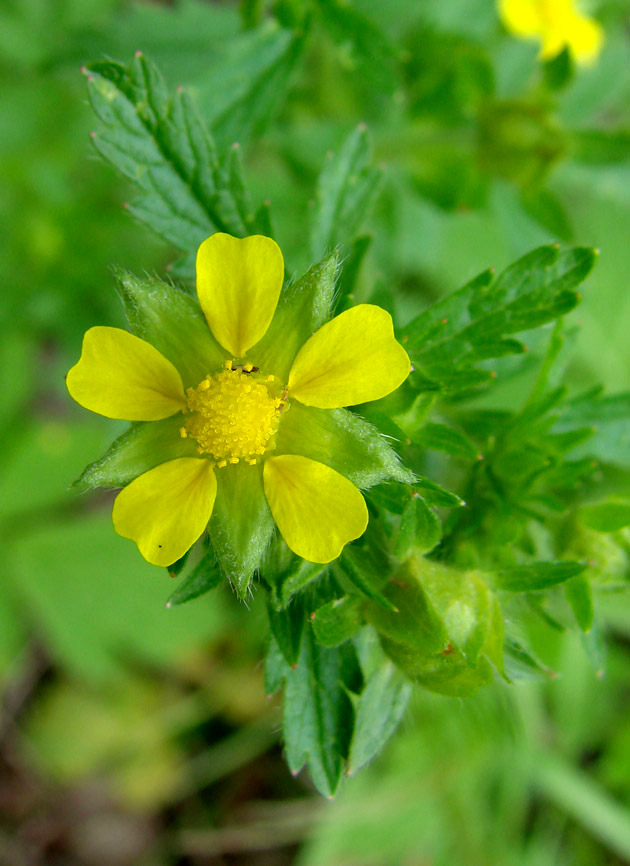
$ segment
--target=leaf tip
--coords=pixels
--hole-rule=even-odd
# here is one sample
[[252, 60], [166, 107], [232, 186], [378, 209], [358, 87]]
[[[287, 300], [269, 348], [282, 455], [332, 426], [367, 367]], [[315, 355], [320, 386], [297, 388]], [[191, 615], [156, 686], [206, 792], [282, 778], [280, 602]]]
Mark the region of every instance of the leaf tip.
[[135, 51], [134, 55], [136, 58], [140, 58], [143, 57], [143, 52], [139, 49]]

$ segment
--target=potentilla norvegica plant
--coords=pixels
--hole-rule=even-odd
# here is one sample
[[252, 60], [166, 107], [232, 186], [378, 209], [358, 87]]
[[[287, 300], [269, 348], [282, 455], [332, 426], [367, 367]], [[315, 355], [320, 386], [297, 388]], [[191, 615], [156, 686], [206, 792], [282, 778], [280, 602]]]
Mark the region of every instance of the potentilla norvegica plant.
[[[181, 581], [167, 604], [175, 608], [229, 581], [239, 597], [265, 592], [270, 626], [264, 679], [270, 695], [283, 688], [283, 725], [286, 760], [295, 774], [307, 763], [314, 785], [326, 796], [377, 754], [399, 724], [414, 684], [446, 696], [467, 697], [493, 681], [550, 675], [528, 645], [528, 624], [536, 618], [547, 628], [578, 628], [597, 671], [604, 663], [593, 589], [627, 587], [630, 505], [614, 496], [614, 476], [599, 469], [624, 445], [619, 433], [630, 415], [630, 399], [593, 390], [572, 395], [558, 383], [554, 365], [564, 346], [563, 316], [580, 302], [579, 287], [596, 261], [594, 250], [550, 245], [536, 249], [498, 275], [489, 270], [402, 326], [376, 303], [352, 303], [358, 269], [368, 244], [359, 229], [378, 188], [380, 173], [371, 166], [366, 128], [356, 129], [320, 173], [309, 235], [314, 264], [302, 276], [286, 269], [266, 205], [251, 206], [235, 148], [220, 154], [185, 90], [170, 96], [157, 70], [139, 53], [128, 67], [108, 61], [87, 69], [91, 102], [103, 124], [91, 137], [98, 151], [137, 183], [142, 195], [128, 210], [184, 254], [169, 282], [118, 271], [118, 285], [131, 331], [98, 325], [86, 333], [80, 359], [67, 375], [68, 390], [77, 402], [96, 413], [133, 422], [103, 457], [86, 468], [77, 486], [120, 488], [112, 510], [115, 530], [136, 543], [143, 556]], [[517, 373], [528, 383], [499, 404], [483, 400]], [[531, 331], [532, 352], [520, 339]]]

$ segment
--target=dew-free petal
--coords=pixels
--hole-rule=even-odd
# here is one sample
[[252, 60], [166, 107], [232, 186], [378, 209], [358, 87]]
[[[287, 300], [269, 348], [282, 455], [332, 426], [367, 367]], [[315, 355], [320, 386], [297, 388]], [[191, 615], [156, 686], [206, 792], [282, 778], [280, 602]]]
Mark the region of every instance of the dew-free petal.
[[538, 0], [499, 0], [499, 11], [506, 28], [515, 35], [523, 37], [534, 37], [540, 35], [543, 31], [543, 23]]
[[187, 404], [180, 374], [172, 363], [147, 342], [121, 329], [109, 327], [93, 327], [87, 331], [84, 337], [81, 357], [67, 375], [66, 384], [72, 398], [87, 409], [110, 418], [133, 421], [150, 421], [164, 419], [183, 409]]
[[216, 495], [217, 485], [215, 474], [209, 461], [196, 458], [179, 458], [162, 464], [139, 476], [119, 493], [114, 503], [112, 516], [115, 530], [118, 534], [135, 542], [144, 558], [150, 563], [161, 566], [167, 566], [178, 560], [198, 539], [205, 529], [211, 516]]
[[291, 368], [288, 385], [290, 396], [309, 406], [321, 408], [338, 408], [375, 400], [385, 396], [400, 386], [410, 373], [410, 363], [407, 353], [394, 337], [393, 323], [390, 314], [376, 305], [363, 304], [348, 309], [323, 326], [302, 346]]
[[325, 563], [335, 559], [346, 544], [362, 535], [368, 524], [368, 511], [362, 495], [350, 481], [328, 466], [298, 455], [283, 455], [267, 459], [264, 466], [264, 490], [274, 519], [287, 545], [299, 556], [311, 562]]
[[283, 257], [279, 247], [271, 238], [259, 235], [239, 239], [223, 233], [215, 233], [202, 243], [197, 254], [197, 291], [199, 300], [209, 326], [215, 338], [235, 358], [240, 358], [263, 337], [274, 315], [283, 281], [284, 271]]
[[567, 44], [578, 62], [586, 65], [594, 63], [601, 51], [604, 40], [604, 32], [599, 22], [586, 16], [577, 15], [572, 21], [567, 33]]

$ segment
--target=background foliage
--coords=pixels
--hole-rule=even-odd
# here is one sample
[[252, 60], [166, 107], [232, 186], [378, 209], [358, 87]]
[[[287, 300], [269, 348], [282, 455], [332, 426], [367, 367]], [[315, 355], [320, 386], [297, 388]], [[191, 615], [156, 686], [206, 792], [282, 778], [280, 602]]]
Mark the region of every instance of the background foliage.
[[[476, 568], [480, 557], [508, 568], [514, 513], [496, 508], [484, 482], [488, 462], [515, 504], [539, 509], [536, 459], [597, 459], [594, 476], [583, 462], [551, 485], [561, 507], [572, 502], [574, 482], [584, 470], [582, 495], [628, 494], [629, 444], [628, 397], [604, 397], [588, 389], [600, 383], [617, 395], [629, 386], [627, 222], [630, 218], [628, 8], [621, 0], [598, 4], [607, 42], [597, 67], [583, 70], [537, 65], [535, 47], [505, 35], [490, 0], [381, 4], [367, 0], [149, 4], [75, 0], [12, 0], [0, 11], [0, 89], [6, 132], [0, 144], [4, 243], [0, 519], [5, 564], [0, 602], [0, 675], [3, 688], [0, 863], [232, 863], [365, 864], [582, 864], [630, 862], [630, 728], [627, 717], [630, 607], [627, 596], [600, 589], [628, 580], [627, 555], [615, 532], [625, 517], [582, 510], [578, 530], [566, 525], [564, 558], [592, 562], [597, 628], [577, 574], [565, 597], [515, 596], [510, 618], [523, 632], [507, 654], [515, 686], [498, 683], [465, 701], [415, 691], [396, 736], [379, 759], [344, 786], [333, 805], [319, 801], [305, 772], [294, 781], [286, 772], [279, 743], [280, 701], [265, 699], [261, 659], [268, 618], [261, 591], [247, 609], [223, 586], [190, 604], [164, 609], [174, 586], [110, 531], [110, 496], [80, 497], [66, 488], [119, 430], [71, 406], [62, 384], [86, 328], [96, 323], [124, 324], [110, 267], [190, 278], [190, 251], [212, 228], [265, 231], [270, 216], [292, 272], [299, 273], [339, 243], [346, 263], [339, 296], [373, 297], [406, 324], [436, 301], [492, 266], [498, 272], [534, 247], [557, 241], [599, 247], [601, 254], [578, 307], [557, 330], [528, 333], [528, 351], [475, 367], [498, 376], [480, 398], [439, 402], [416, 447], [424, 474], [457, 492], [469, 506], [449, 537], [461, 565]], [[81, 67], [89, 64], [89, 95], [98, 114], [98, 84], [117, 75], [111, 57], [146, 72], [145, 56], [157, 63], [182, 111], [196, 112], [212, 129], [222, 161], [213, 208], [200, 212], [196, 195], [171, 196], [170, 164], [182, 183], [196, 177], [194, 140], [163, 142], [152, 177], [135, 187], [93, 155], [91, 143], [108, 158], [115, 147], [87, 105]], [[481, 412], [515, 410], [499, 448], [481, 428]], [[404, 708], [407, 689], [386, 666], [372, 690]], [[360, 726], [348, 772], [372, 757], [372, 725]], [[150, 105], [130, 134], [150, 147], [160, 106]], [[554, 387], [562, 374], [570, 392], [540, 402], [546, 387], [538, 373], [546, 351]], [[423, 526], [431, 549], [432, 518], [403, 502], [414, 527]], [[417, 354], [416, 367], [441, 383], [442, 366]], [[301, 767], [300, 743], [287, 743], [288, 764]], [[543, 533], [531, 542], [542, 560], [551, 556]], [[532, 576], [512, 571], [501, 578], [508, 589]], [[340, 625], [316, 616], [321, 638]], [[587, 451], [574, 432], [594, 428]], [[132, 101], [142, 95], [139, 77], [127, 91]], [[137, 162], [126, 161], [127, 174], [138, 180]], [[445, 448], [444, 421], [456, 428]], [[470, 477], [479, 450], [486, 458]], [[253, 207], [239, 185], [245, 176]]]

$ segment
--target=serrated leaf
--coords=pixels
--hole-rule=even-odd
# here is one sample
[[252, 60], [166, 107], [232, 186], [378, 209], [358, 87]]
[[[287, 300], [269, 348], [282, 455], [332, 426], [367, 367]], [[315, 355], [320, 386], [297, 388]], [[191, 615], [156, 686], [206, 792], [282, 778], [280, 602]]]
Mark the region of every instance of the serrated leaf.
[[167, 609], [178, 606], [197, 598], [219, 586], [225, 578], [216, 560], [213, 550], [208, 550], [193, 570], [183, 581], [171, 595], [166, 604]]
[[462, 432], [444, 424], [428, 423], [411, 435], [411, 441], [427, 449], [443, 451], [461, 459], [476, 460], [480, 458], [479, 450], [471, 440]]
[[501, 354], [510, 345], [505, 342], [506, 336], [541, 326], [570, 311], [580, 300], [575, 288], [587, 277], [597, 256], [590, 248], [573, 248], [561, 253], [557, 246], [546, 246], [533, 251], [508, 268], [495, 280], [491, 271], [485, 272], [458, 291], [434, 305], [411, 322], [402, 330], [401, 337], [417, 371], [412, 375], [433, 383], [448, 393], [455, 393], [484, 383], [490, 375], [489, 371], [480, 369], [476, 366], [480, 360], [488, 358], [488, 345], [501, 346]]
[[630, 502], [603, 502], [595, 504], [583, 506], [579, 512], [579, 518], [585, 525], [599, 532], [613, 532], [621, 529], [630, 526]]
[[406, 709], [412, 690], [411, 684], [405, 679], [391, 663], [384, 663], [377, 668], [369, 679], [357, 702], [355, 726], [350, 751], [347, 774], [353, 775], [378, 754], [395, 731]]
[[416, 493], [407, 504], [403, 513], [394, 545], [394, 554], [400, 559], [404, 559], [411, 553], [424, 554], [434, 549], [440, 541], [442, 536], [442, 527], [438, 518], [420, 496]]
[[336, 244], [348, 244], [353, 241], [377, 193], [382, 173], [380, 169], [370, 166], [370, 147], [366, 128], [362, 124], [347, 137], [337, 156], [329, 152], [318, 181], [316, 204], [312, 216], [311, 241], [311, 256], [319, 258]]
[[304, 29], [299, 32], [281, 28], [274, 21], [267, 21], [264, 25], [231, 39], [216, 52], [216, 58], [198, 86], [199, 104], [219, 144], [224, 148], [236, 141], [242, 142], [261, 133], [273, 118], [289, 88], [291, 75], [301, 55], [305, 42], [306, 33]]
[[497, 588], [512, 592], [519, 592], [540, 591], [558, 585], [582, 573], [587, 567], [586, 563], [562, 561], [554, 562], [539, 562], [497, 570], [495, 573]]
[[240, 237], [252, 230], [253, 219], [247, 223], [238, 207], [244, 196], [242, 189], [232, 190], [230, 178], [220, 169], [213, 141], [200, 119], [191, 98], [180, 88], [170, 100], [158, 70], [140, 54], [128, 68], [116, 63], [94, 64], [87, 70], [90, 101], [104, 128], [91, 135], [93, 145], [102, 156], [135, 183], [141, 190], [141, 196], [128, 206], [129, 211], [156, 233], [185, 252], [194, 251], [205, 238], [215, 231], [225, 231]]
[[281, 611], [276, 610], [271, 604], [267, 604], [267, 610], [271, 632], [287, 663], [291, 666], [296, 665], [299, 658], [303, 634], [306, 621], [306, 612], [302, 602], [298, 599]]
[[355, 650], [348, 644], [338, 648], [326, 648], [318, 645], [308, 629], [304, 636], [300, 658], [296, 669], [286, 671], [283, 716], [286, 759], [292, 773], [297, 774], [306, 763], [313, 782], [323, 796], [330, 798], [335, 795], [344, 772], [354, 720], [354, 711], [344, 685], [347, 654]]
[[360, 629], [364, 622], [362, 614], [362, 600], [354, 596], [345, 596], [330, 601], [311, 614], [312, 627], [317, 641], [325, 647], [336, 647], [348, 640]]

